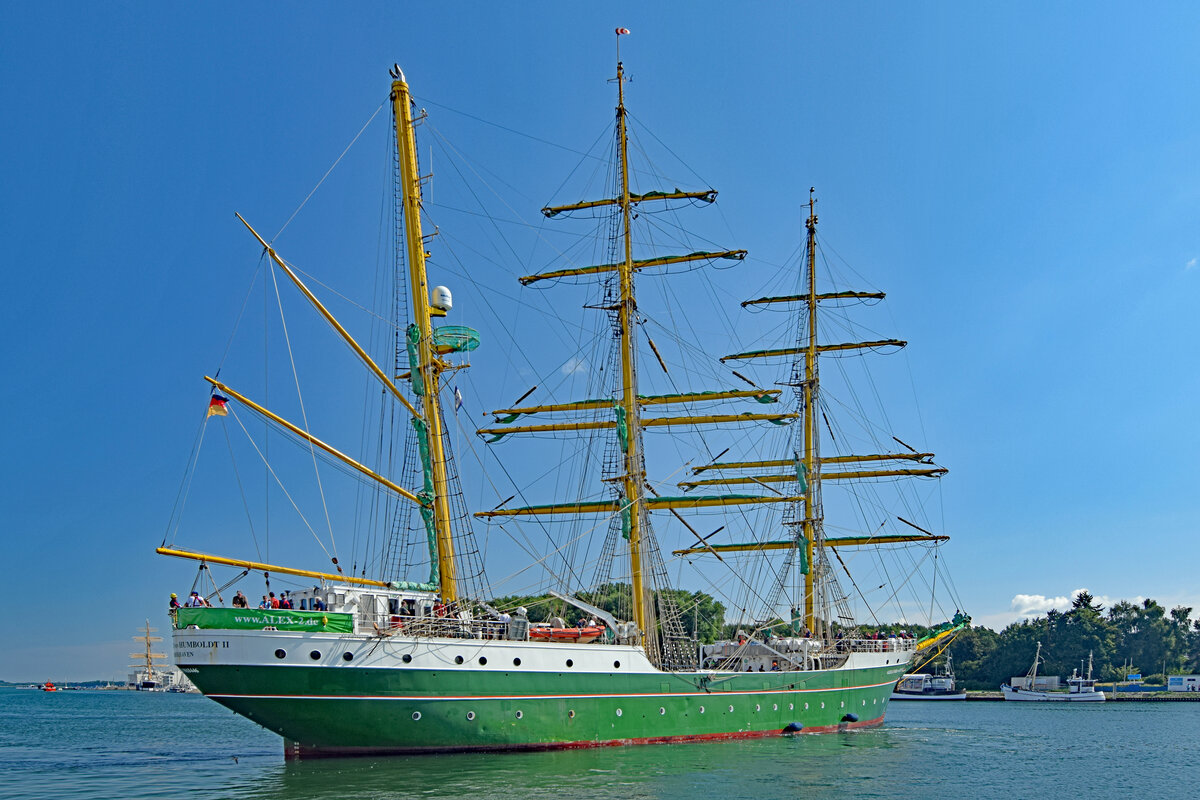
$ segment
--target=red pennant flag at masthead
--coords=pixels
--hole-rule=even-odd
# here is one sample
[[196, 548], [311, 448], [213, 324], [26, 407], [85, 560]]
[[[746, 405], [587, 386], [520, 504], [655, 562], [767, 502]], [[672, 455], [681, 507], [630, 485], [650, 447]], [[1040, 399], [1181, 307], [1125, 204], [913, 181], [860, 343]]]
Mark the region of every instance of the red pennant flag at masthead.
[[618, 35], [630, 35], [630, 30], [626, 28], [616, 28], [614, 32]]

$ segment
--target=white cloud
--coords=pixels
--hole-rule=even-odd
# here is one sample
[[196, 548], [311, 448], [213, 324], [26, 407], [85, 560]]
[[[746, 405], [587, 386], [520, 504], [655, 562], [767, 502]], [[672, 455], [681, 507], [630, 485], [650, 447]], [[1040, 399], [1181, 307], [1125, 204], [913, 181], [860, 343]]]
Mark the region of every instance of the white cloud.
[[1185, 270], [1190, 270], [1196, 267], [1198, 262], [1198, 257], [1194, 257], [1185, 263]]
[[1039, 594], [1018, 594], [1013, 597], [1010, 606], [1010, 611], [1014, 612], [1018, 618], [1025, 618], [1043, 614], [1052, 609], [1063, 610], [1069, 606], [1070, 600], [1064, 596], [1049, 597]]
[[[1013, 596], [1008, 610], [994, 613], [978, 615], [973, 623], [999, 631], [1010, 624], [1023, 620], [1045, 615], [1050, 609], [1065, 612], [1071, 608], [1072, 601], [1081, 593], [1088, 590], [1084, 587], [1072, 591], [1067, 595], [1048, 596], [1043, 594], [1018, 594]], [[1093, 594], [1093, 602], [1098, 602], [1106, 611], [1115, 602], [1120, 602], [1105, 595], [1097, 596]], [[1143, 598], [1137, 597], [1130, 602], [1140, 603]]]
[[586, 371], [588, 367], [587, 361], [578, 357], [571, 357], [561, 366], [561, 372], [564, 376], [568, 376], [580, 372]]

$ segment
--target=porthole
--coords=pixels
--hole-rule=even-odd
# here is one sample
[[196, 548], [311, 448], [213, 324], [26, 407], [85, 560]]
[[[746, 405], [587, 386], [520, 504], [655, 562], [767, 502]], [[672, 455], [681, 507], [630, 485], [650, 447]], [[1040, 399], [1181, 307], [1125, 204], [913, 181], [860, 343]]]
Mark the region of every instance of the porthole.
[[821, 709], [823, 709], [825, 708], [825, 704], [823, 701], [820, 705]]
[[473, 721], [476, 717], [475, 712], [471, 711], [469, 711], [466, 715], [466, 719], [469, 721]]
[[417, 711], [416, 711], [412, 713], [412, 718], [414, 721], [418, 721], [422, 718], [421, 712]]
[[622, 708], [618, 708], [615, 711], [615, 715], [620, 718], [623, 714]]
[[477, 662], [481, 665], [486, 665], [487, 663], [487, 657], [485, 656], [481, 656]]
[[321, 656], [320, 651], [312, 650], [309, 655], [311, 659], [315, 661], [320, 660]]
[[760, 712], [761, 710], [761, 706], [760, 704], [756, 704], [755, 709], [756, 712]]
[[734, 707], [735, 706], [731, 705], [729, 707], [728, 705], [728, 710], [730, 713], [734, 712]]
[[574, 667], [573, 666], [573, 660], [571, 659], [567, 659], [565, 663], [568, 668]]
[[568, 713], [568, 717], [572, 719], [575, 717], [575, 711], [573, 710], [569, 710]]
[[513, 659], [513, 665], [516, 666], [520, 666], [521, 664], [521, 660], [519, 657]]
[[666, 711], [665, 707], [660, 707], [659, 712], [660, 715], [665, 715]]
[[613, 665], [614, 669], [619, 669], [621, 665], [619, 661], [614, 661]]
[[700, 714], [704, 714], [705, 712], [705, 708], [702, 704], [699, 708], [699, 712]]
[[515, 718], [519, 720], [523, 718], [523, 711], [519, 710], [518, 709], [515, 713]]
[[[789, 711], [794, 710], [794, 703], [789, 703]], [[808, 707], [806, 703], [805, 706], [806, 711]]]
[[845, 707], [845, 703], [843, 700], [840, 704], [840, 708], [844, 708]]
[[282, 649], [275, 649], [274, 654], [278, 659], [282, 659], [286, 657], [286, 651]]
[[344, 652], [342, 656], [343, 660], [348, 662], [352, 661], [354, 657], [353, 653], [349, 652]]
[[865, 707], [866, 704], [865, 699], [863, 699], [861, 704]]
[[402, 657], [402, 661], [407, 664], [411, 662], [413, 657], [409, 654], [404, 654]]
[[873, 705], [877, 704], [877, 698], [873, 698], [872, 703]]
[[809, 705], [810, 704], [806, 703], [804, 705], [804, 710], [809, 710]]
[[778, 711], [779, 709], [779, 707], [777, 703], [775, 704], [773, 704], [773, 711]]
[[455, 657], [454, 661], [455, 663], [460, 665], [464, 662], [464, 658], [460, 655], [459, 655]]

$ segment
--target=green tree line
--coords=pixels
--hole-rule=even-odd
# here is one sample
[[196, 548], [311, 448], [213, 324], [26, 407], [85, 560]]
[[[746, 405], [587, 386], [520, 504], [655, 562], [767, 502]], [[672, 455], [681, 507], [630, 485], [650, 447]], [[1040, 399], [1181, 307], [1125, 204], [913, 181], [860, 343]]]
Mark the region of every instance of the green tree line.
[[[950, 654], [959, 686], [966, 689], [993, 690], [1014, 677], [1026, 675], [1040, 641], [1045, 664], [1039, 667], [1039, 674], [1069, 676], [1076, 669], [1084, 672], [1089, 653], [1093, 655], [1094, 677], [1102, 681], [1123, 680], [1127, 672], [1140, 673], [1151, 683], [1165, 683], [1166, 674], [1200, 673], [1200, 620], [1191, 621], [1191, 608], [1179, 606], [1169, 611], [1150, 598], [1138, 604], [1122, 601], [1105, 610], [1088, 592], [1080, 592], [1067, 611], [1050, 610], [1046, 616], [1011, 624], [998, 633], [986, 627], [971, 627], [961, 631], [945, 651], [926, 665], [919, 662], [913, 666], [929, 672]], [[724, 605], [705, 593], [670, 588], [662, 594], [669, 594], [681, 614], [685, 632], [695, 631], [703, 644], [733, 637], [738, 628], [748, 629], [745, 624], [726, 623]], [[490, 604], [506, 611], [524, 605], [532, 622], [544, 622], [558, 616], [572, 624], [587, 613], [550, 595], [514, 595], [493, 599]], [[626, 583], [608, 583], [592, 591], [578, 593], [576, 597], [625, 621], [631, 617], [631, 587]], [[922, 625], [896, 623], [862, 628], [846, 634], [862, 636], [900, 634], [921, 638], [930, 631]], [[773, 633], [786, 635], [788, 624], [781, 619], [757, 632], [761, 636]]]
[[[722, 637], [725, 617], [725, 606], [706, 593], [668, 588], [659, 594], [669, 596], [681, 616], [684, 630], [688, 633], [695, 631], [701, 643], [712, 643]], [[512, 595], [493, 599], [490, 604], [498, 609], [511, 610], [519, 606], [525, 607], [532, 622], [545, 622], [556, 616], [573, 623], [587, 614], [576, 607], [550, 595]], [[630, 585], [625, 583], [607, 583], [594, 590], [576, 593], [576, 597], [611, 614], [619, 620], [629, 620], [632, 616], [632, 593]]]
[[1045, 661], [1038, 674], [1068, 676], [1077, 669], [1084, 673], [1089, 653], [1093, 655], [1094, 677], [1102, 681], [1124, 680], [1127, 673], [1141, 673], [1147, 683], [1165, 683], [1166, 674], [1200, 673], [1200, 620], [1190, 621], [1191, 608], [1180, 606], [1169, 611], [1150, 598], [1139, 604], [1123, 601], [1106, 610], [1084, 591], [1076, 597], [1068, 611], [1051, 610], [1046, 616], [1011, 624], [998, 633], [980, 626], [962, 631], [946, 651], [952, 656], [956, 677], [961, 688], [993, 690], [1014, 677], [1025, 675], [1030, 667], [1039, 641]]

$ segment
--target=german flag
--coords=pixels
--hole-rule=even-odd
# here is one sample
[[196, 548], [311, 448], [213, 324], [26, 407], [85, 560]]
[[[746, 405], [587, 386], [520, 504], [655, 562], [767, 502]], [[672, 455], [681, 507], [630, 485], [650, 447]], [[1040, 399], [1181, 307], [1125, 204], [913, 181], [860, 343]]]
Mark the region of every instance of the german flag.
[[228, 409], [226, 407], [229, 399], [215, 393], [211, 398], [208, 407], [206, 417], [210, 417], [215, 415], [220, 416], [224, 416], [228, 415]]

